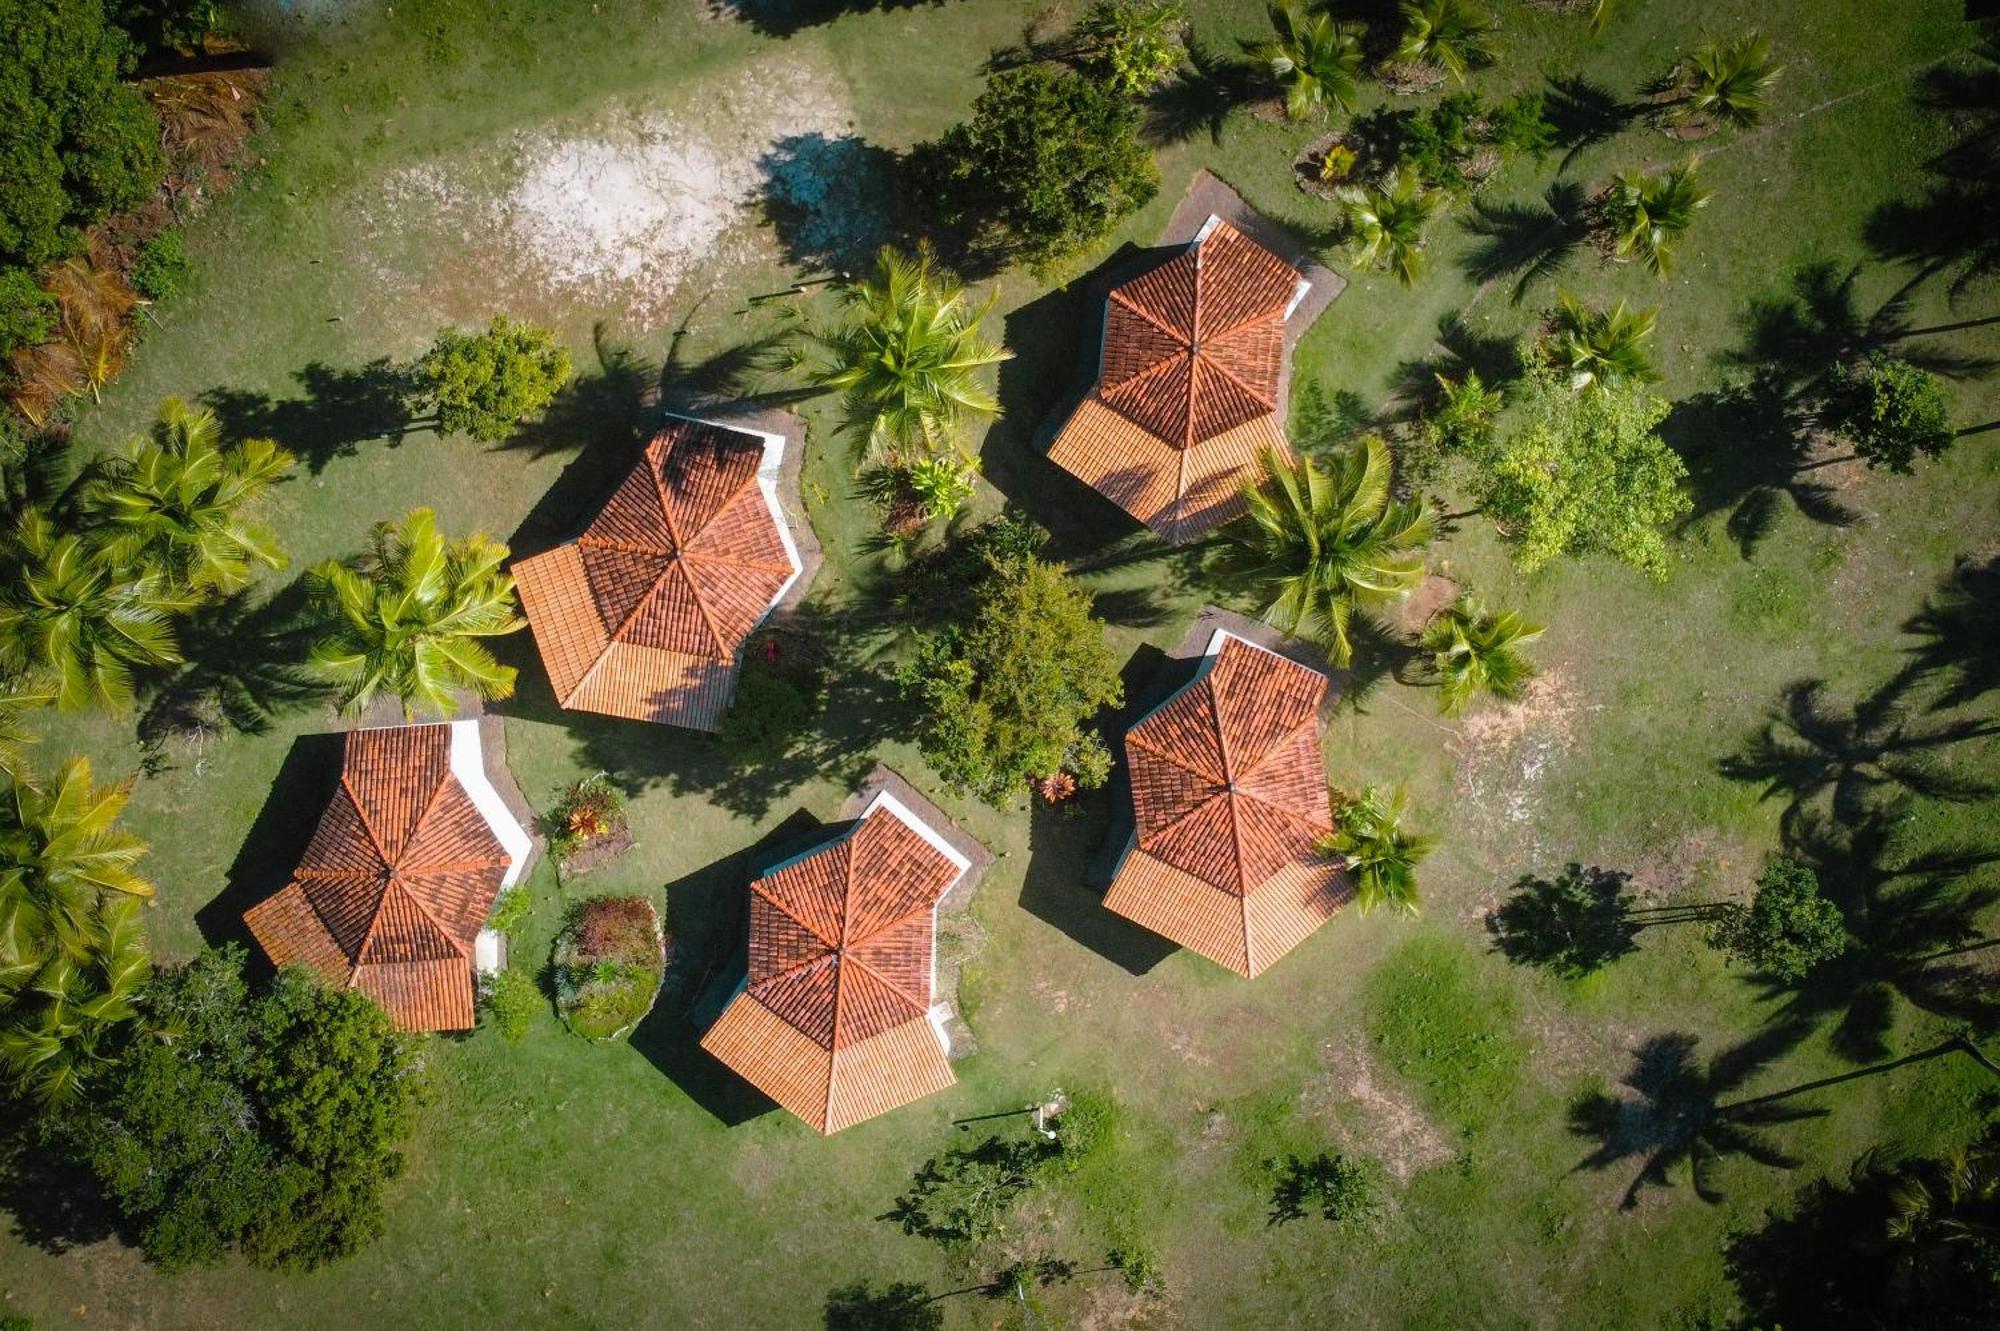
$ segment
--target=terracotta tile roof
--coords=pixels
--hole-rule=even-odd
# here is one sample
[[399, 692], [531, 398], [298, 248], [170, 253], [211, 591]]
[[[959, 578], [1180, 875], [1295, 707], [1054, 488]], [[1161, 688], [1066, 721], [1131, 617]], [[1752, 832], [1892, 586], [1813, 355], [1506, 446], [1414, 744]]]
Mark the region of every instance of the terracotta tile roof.
[[438, 724], [355, 731], [346, 736], [340, 782], [286, 887], [245, 913], [246, 925], [275, 965], [302, 964], [375, 998], [406, 1029], [463, 1029], [473, 1025], [472, 947], [514, 860], [450, 767], [452, 725]]
[[1286, 317], [1302, 277], [1295, 268], [1219, 219], [1181, 254], [1113, 289], [1108, 297], [1098, 383], [1057, 436], [1049, 456], [1172, 542], [1189, 541], [1240, 511], [1242, 474], [1261, 448], [1286, 449], [1277, 418]]
[[705, 422], [676, 418], [655, 436], [636, 465], [577, 540], [512, 565], [521, 599], [557, 699], [564, 706], [712, 731], [729, 703], [740, 646], [801, 569], [758, 474], [768, 467], [764, 437]]
[[1314, 848], [1332, 826], [1319, 742], [1318, 710], [1328, 684], [1321, 673], [1225, 633], [1220, 633], [1196, 679], [1132, 727], [1125, 737], [1135, 816], [1134, 842], [1105, 897], [1105, 906], [1244, 975], [1257, 975], [1326, 921], [1352, 894], [1344, 874]]
[[750, 886], [749, 963], [745, 986], [703, 1038], [703, 1046], [776, 1101], [827, 1134], [954, 1083], [949, 1062], [927, 1015], [933, 1002], [934, 906], [966, 869], [962, 859], [922, 832], [901, 803], [882, 797], [843, 835], [768, 872]]

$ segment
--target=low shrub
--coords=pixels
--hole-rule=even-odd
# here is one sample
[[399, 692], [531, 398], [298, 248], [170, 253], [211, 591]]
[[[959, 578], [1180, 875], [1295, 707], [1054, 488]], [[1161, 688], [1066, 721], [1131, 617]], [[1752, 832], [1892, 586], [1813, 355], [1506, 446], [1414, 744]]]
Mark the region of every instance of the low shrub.
[[488, 927], [511, 939], [526, 921], [533, 909], [533, 897], [524, 884], [518, 884], [502, 893], [488, 922]]
[[803, 639], [766, 636], [748, 644], [731, 708], [724, 718], [719, 732], [726, 744], [754, 755], [776, 758], [811, 730], [824, 710], [829, 674], [815, 645]]
[[38, 283], [26, 269], [0, 269], [0, 354], [45, 342], [55, 334], [58, 309], [56, 299]]
[[511, 1042], [520, 1040], [530, 1029], [537, 1014], [543, 1009], [545, 1000], [533, 978], [523, 971], [509, 968], [482, 978], [481, 1004], [501, 1034]]
[[182, 235], [177, 228], [169, 227], [154, 234], [141, 247], [132, 269], [131, 284], [146, 299], [156, 303], [167, 299], [179, 292], [186, 283], [191, 267]]
[[599, 772], [574, 783], [566, 789], [555, 805], [542, 819], [550, 856], [560, 862], [573, 857], [586, 846], [611, 834], [625, 826], [622, 798], [606, 773]]
[[1956, 437], [1942, 383], [1935, 375], [1907, 361], [1877, 351], [1857, 364], [1839, 364], [1830, 373], [1826, 417], [1831, 430], [1848, 439], [1870, 467], [1882, 467], [1896, 473], [1910, 474], [1918, 456], [1935, 460], [1950, 448]]

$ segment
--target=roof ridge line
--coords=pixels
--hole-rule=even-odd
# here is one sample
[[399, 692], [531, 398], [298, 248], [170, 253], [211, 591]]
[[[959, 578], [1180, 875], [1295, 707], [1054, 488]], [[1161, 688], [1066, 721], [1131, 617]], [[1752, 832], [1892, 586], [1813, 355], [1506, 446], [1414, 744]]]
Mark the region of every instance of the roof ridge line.
[[[368, 933], [363, 940], [364, 948], [374, 940], [375, 926], [380, 923], [390, 889], [398, 891], [413, 904], [422, 916], [461, 958], [469, 955], [467, 949], [436, 917], [416, 894], [408, 890], [392, 871], [392, 877], [386, 882]], [[361, 958], [357, 955], [356, 965], [361, 965]], [[397, 963], [373, 963], [378, 964], [401, 964]]]
[[[372, 847], [386, 869], [392, 867], [382, 838], [374, 827], [360, 798], [349, 778], [349, 773], [346, 769], [345, 753], [343, 745], [343, 765], [338, 784], [353, 806]], [[350, 736], [359, 732], [349, 731]]]
[[[1243, 837], [1235, 804], [1235, 778], [1230, 761], [1230, 748], [1224, 729], [1218, 699], [1218, 692], [1210, 679], [1207, 695], [1210, 714], [1216, 731], [1218, 750], [1221, 757], [1225, 783], [1223, 794], [1228, 798], [1227, 810], [1239, 897], [1247, 898], [1249, 890], [1244, 869]], [[1246, 960], [1248, 946], [1246, 933]]]
[[[1187, 343], [1192, 342], [1192, 331], [1184, 333], [1174, 328], [1144, 306], [1123, 295], [1122, 286], [1112, 290], [1107, 297], [1107, 301], [1115, 301], [1141, 317], [1178, 342]], [[1160, 271], [1173, 262], [1173, 258], [1130, 280], [1134, 282]]]
[[861, 958], [850, 958], [852, 964], [863, 970], [897, 994], [907, 999], [918, 1009], [920, 1015], [928, 1010], [928, 1003], [921, 1000], [876, 968]]
[[[768, 881], [768, 875], [752, 881], [749, 887], [751, 893], [762, 897], [789, 919], [803, 928], [824, 946], [830, 950], [838, 948], [840, 944], [837, 940], [829, 941], [816, 927], [802, 918], [770, 891], [759, 891], [759, 884]], [[784, 974], [797, 967], [790, 967]]]
[[[1211, 357], [1204, 355], [1199, 358], [1201, 364], [1234, 384], [1259, 405], [1267, 406], [1267, 410], [1274, 413], [1276, 409], [1275, 391], [1269, 400], [1225, 365]], [[1190, 400], [1192, 403], [1192, 373], [1190, 373]], [[1193, 428], [1193, 417], [1190, 409], [1190, 433]]]

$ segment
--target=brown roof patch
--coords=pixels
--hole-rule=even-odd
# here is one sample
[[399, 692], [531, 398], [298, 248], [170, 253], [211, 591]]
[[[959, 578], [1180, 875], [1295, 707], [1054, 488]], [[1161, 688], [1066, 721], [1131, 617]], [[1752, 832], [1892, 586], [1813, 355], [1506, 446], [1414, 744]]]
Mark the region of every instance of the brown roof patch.
[[288, 884], [244, 914], [247, 926], [275, 965], [304, 964], [334, 981], [368, 992], [404, 1029], [462, 1029], [472, 1025], [472, 948], [510, 866], [509, 855], [449, 768], [451, 726], [440, 724], [354, 731], [345, 736], [341, 780]]
[[1285, 448], [1276, 418], [1282, 373], [1285, 317], [1301, 276], [1295, 268], [1220, 220], [1205, 237], [1165, 263], [1114, 288], [1108, 298], [1098, 384], [1058, 434], [1050, 458], [1097, 489], [1172, 542], [1188, 541], [1239, 511], [1241, 477], [1261, 448]]
[[558, 701], [569, 707], [702, 729], [714, 729], [728, 703], [741, 644], [798, 571], [757, 478], [765, 443], [757, 436], [705, 422], [675, 418], [654, 437], [635, 466], [577, 540], [513, 565], [521, 600]]
[[1196, 679], [1132, 727], [1125, 736], [1135, 815], [1134, 843], [1105, 897], [1106, 907], [1248, 976], [1268, 966], [1333, 914], [1351, 893], [1341, 871], [1314, 848], [1332, 825], [1319, 745], [1318, 710], [1329, 682], [1317, 671], [1227, 635]]
[[751, 885], [747, 983], [703, 1039], [703, 1046], [787, 1108], [828, 1133], [953, 1083], [950, 1068], [927, 1016], [932, 1001], [933, 907], [962, 870], [886, 806], [878, 806], [846, 834], [774, 868]]

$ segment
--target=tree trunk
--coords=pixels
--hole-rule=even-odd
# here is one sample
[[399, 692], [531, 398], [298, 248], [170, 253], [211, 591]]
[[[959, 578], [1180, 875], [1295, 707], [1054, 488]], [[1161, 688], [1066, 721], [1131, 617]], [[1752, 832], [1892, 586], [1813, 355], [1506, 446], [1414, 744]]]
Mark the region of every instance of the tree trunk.
[[1964, 1035], [1958, 1035], [1930, 1048], [1868, 1067], [1805, 1083], [1776, 1092], [1717, 1106], [1719, 1116], [1887, 1072], [1911, 1064], [1936, 1058], [1952, 1052], [1963, 1052], [1996, 1076], [2000, 1078], [2000, 1065], [1993, 1062]]

